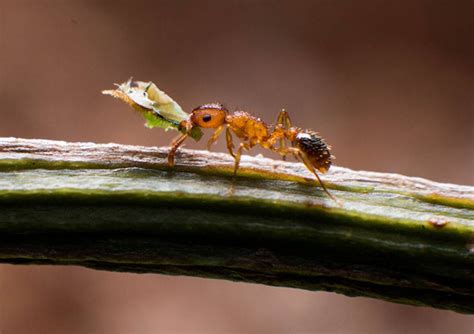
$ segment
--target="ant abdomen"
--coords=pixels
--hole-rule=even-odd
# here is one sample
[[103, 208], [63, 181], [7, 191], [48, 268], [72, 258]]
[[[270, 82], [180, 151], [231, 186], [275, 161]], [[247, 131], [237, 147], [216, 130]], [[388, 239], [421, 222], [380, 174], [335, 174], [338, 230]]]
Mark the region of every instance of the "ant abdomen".
[[331, 165], [333, 157], [330, 152], [330, 147], [326, 143], [323, 138], [319, 136], [316, 132], [309, 130], [303, 130], [297, 134], [295, 140], [295, 146], [303, 152], [311, 163], [313, 167], [323, 173], [327, 172]]

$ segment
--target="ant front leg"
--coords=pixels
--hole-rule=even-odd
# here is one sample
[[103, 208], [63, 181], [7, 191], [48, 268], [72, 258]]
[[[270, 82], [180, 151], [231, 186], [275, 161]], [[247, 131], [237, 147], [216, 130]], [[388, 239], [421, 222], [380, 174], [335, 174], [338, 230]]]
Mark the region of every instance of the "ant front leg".
[[207, 148], [210, 152], [211, 146], [216, 140], [217, 140], [219, 136], [222, 132], [224, 128], [224, 126], [219, 126], [215, 131], [209, 140], [208, 140], [207, 144]]
[[182, 143], [186, 140], [189, 135], [186, 133], [184, 133], [174, 139], [171, 145], [171, 148], [168, 155], [168, 165], [171, 167], [175, 166], [174, 165], [174, 158], [177, 150]]

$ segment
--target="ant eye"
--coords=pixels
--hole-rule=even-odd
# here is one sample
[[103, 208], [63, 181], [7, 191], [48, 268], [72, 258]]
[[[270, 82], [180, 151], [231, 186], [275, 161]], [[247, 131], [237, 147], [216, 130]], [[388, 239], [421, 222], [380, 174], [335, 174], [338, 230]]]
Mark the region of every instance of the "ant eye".
[[211, 115], [207, 114], [203, 116], [202, 119], [204, 122], [209, 122], [211, 119]]

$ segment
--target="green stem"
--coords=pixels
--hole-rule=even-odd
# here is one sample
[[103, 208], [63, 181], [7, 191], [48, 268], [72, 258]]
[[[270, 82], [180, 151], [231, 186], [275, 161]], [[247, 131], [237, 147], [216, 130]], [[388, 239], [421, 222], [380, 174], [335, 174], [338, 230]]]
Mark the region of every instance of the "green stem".
[[323, 179], [330, 190], [344, 205], [339, 206], [324, 194], [301, 164], [244, 156], [238, 179], [232, 184], [233, 159], [228, 155], [200, 151], [180, 150], [176, 168], [171, 171], [166, 164], [167, 149], [117, 145], [0, 138], [0, 261], [7, 263], [36, 264], [71, 264], [106, 270], [171, 274], [218, 278], [314, 290], [334, 291], [352, 296], [365, 296], [416, 305], [425, 305], [474, 314], [474, 187], [444, 184], [399, 175], [356, 171], [335, 167]]

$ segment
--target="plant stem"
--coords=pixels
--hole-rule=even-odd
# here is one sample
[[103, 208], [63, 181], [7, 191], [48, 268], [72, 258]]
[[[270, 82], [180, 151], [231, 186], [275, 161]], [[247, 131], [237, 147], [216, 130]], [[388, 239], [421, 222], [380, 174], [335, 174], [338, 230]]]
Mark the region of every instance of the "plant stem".
[[316, 290], [334, 291], [351, 296], [363, 296], [416, 305], [424, 305], [474, 314], [474, 188], [391, 174], [355, 171], [335, 166], [323, 179], [332, 193], [343, 203], [342, 208], [328, 198], [302, 164], [244, 156], [237, 180], [232, 182], [233, 160], [229, 155], [202, 151], [180, 150], [173, 171], [167, 165], [167, 148], [142, 147], [113, 144], [71, 143], [55, 141], [0, 138], [0, 262], [30, 264], [70, 264], [106, 270], [207, 277]]

